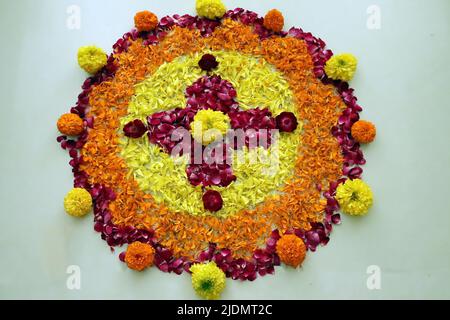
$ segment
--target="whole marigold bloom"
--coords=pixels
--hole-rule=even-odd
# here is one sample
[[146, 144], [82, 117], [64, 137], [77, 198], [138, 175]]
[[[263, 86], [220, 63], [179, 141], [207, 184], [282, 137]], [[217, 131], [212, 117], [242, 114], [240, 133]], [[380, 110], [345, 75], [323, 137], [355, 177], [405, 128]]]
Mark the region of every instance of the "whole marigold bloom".
[[227, 132], [230, 127], [230, 120], [228, 116], [221, 112], [209, 109], [205, 110], [201, 110], [195, 115], [194, 120], [191, 125], [192, 130], [192, 134], [195, 140], [201, 142], [205, 145], [207, 145], [216, 140], [216, 139], [219, 134], [223, 137]]
[[369, 186], [363, 181], [359, 179], [352, 180], [348, 180], [343, 184], [339, 185], [336, 191], [336, 198], [342, 210], [346, 213], [352, 215], [365, 215], [373, 203], [373, 195], [371, 190]]
[[264, 27], [275, 32], [281, 32], [284, 26], [284, 18], [282, 14], [279, 10], [275, 9], [271, 9], [266, 15], [264, 19]]
[[153, 13], [149, 11], [141, 11], [136, 14], [134, 18], [135, 24], [136, 29], [141, 32], [146, 32], [154, 30], [157, 27], [158, 23], [158, 17]]
[[79, 47], [78, 56], [78, 62], [80, 67], [87, 72], [91, 74], [94, 74], [101, 70], [107, 63], [107, 58], [108, 60], [106, 53], [102, 49], [95, 46], [85, 46], [80, 48]]
[[305, 258], [306, 254], [306, 246], [303, 241], [303, 240], [296, 236], [297, 235], [289, 234], [283, 236], [279, 239], [277, 243], [276, 250], [282, 262], [286, 264], [295, 268], [301, 265]]
[[92, 198], [89, 192], [82, 188], [74, 188], [67, 194], [64, 200], [64, 207], [66, 212], [71, 216], [80, 217], [84, 216], [90, 212], [92, 208]]
[[212, 300], [219, 299], [222, 292], [225, 288], [226, 284], [226, 277], [223, 271], [217, 266], [215, 262], [210, 262], [203, 264], [195, 264], [191, 266], [190, 270], [192, 273], [192, 284], [194, 289], [199, 296], [203, 298], [208, 300]]
[[201, 17], [206, 17], [206, 18], [214, 20], [215, 19], [222, 18], [226, 12], [226, 8], [222, 1], [220, 0], [197, 0], [196, 2], [196, 6], [197, 14]]
[[351, 129], [351, 133], [354, 139], [358, 142], [366, 144], [366, 143], [370, 143], [374, 141], [376, 136], [376, 128], [374, 124], [370, 122], [362, 120], [361, 120], [359, 121], [358, 121], [354, 124], [353, 125]]
[[142, 271], [148, 267], [152, 266], [154, 262], [154, 253], [155, 253], [154, 249], [151, 245], [139, 242], [132, 242], [128, 247], [125, 256], [125, 261], [130, 269], [138, 271]]
[[76, 136], [82, 133], [84, 129], [84, 123], [82, 119], [77, 115], [72, 113], [68, 113], [61, 116], [58, 121], [57, 124], [58, 129], [62, 134], [70, 136]]
[[328, 60], [325, 66], [325, 71], [328, 77], [334, 80], [339, 80], [347, 82], [351, 80], [356, 72], [357, 64], [357, 60], [355, 56], [349, 53], [343, 53], [345, 54], [335, 55]]

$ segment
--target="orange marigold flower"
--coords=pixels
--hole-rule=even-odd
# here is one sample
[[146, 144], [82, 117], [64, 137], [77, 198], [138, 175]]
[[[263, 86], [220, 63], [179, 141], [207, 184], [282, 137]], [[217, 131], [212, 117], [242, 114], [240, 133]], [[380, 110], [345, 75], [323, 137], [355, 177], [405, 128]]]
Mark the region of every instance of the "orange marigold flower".
[[154, 30], [157, 26], [158, 24], [158, 20], [157, 16], [153, 13], [149, 11], [143, 11], [137, 13], [134, 18], [135, 22], [135, 27], [141, 32], [146, 32]]
[[373, 142], [376, 136], [376, 128], [374, 124], [370, 122], [362, 120], [361, 120], [359, 121], [358, 121], [353, 125], [351, 129], [351, 133], [353, 137], [357, 142], [364, 143], [369, 143]]
[[284, 18], [282, 14], [279, 10], [275, 9], [271, 9], [266, 15], [264, 19], [264, 25], [266, 28], [275, 32], [279, 32], [283, 30], [284, 24]]
[[301, 265], [305, 258], [306, 254], [306, 247], [302, 239], [292, 234], [282, 236], [279, 240], [278, 239], [276, 250], [282, 262], [295, 268]]
[[151, 245], [139, 242], [134, 242], [128, 246], [125, 256], [125, 261], [130, 269], [141, 271], [148, 267], [152, 266], [154, 261], [154, 253], [155, 253], [154, 249]]
[[84, 124], [82, 119], [77, 115], [72, 113], [68, 113], [61, 116], [58, 121], [57, 124], [58, 129], [62, 134], [70, 136], [76, 136], [82, 133], [84, 129]]

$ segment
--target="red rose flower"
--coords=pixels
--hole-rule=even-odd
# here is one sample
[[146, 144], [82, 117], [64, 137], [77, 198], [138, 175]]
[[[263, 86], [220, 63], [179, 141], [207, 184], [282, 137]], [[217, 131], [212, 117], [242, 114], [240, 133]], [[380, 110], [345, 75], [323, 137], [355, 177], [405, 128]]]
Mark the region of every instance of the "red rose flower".
[[210, 71], [218, 67], [218, 63], [216, 59], [213, 55], [209, 54], [204, 54], [199, 62], [199, 64], [200, 68], [205, 71]]
[[204, 208], [209, 211], [214, 212], [221, 210], [223, 206], [223, 201], [220, 193], [216, 191], [212, 190], [208, 190], [203, 196], [203, 198]]
[[284, 112], [277, 116], [276, 119], [277, 129], [278, 129], [282, 132], [292, 132], [296, 130], [298, 126], [298, 122], [297, 119], [293, 113], [289, 112]]
[[144, 123], [140, 120], [136, 119], [136, 120], [130, 122], [126, 125], [125, 126], [123, 130], [125, 134], [125, 136], [132, 138], [139, 138], [143, 136], [147, 131], [147, 128]]

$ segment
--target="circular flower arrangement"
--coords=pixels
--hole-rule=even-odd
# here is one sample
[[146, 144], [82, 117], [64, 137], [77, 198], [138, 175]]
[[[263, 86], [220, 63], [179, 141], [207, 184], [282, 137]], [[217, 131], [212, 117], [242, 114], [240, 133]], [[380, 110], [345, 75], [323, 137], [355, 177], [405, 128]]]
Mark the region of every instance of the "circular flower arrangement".
[[328, 243], [333, 226], [340, 223], [339, 208], [351, 215], [364, 215], [372, 204], [372, 191], [360, 178], [365, 161], [359, 144], [373, 141], [376, 132], [373, 124], [359, 120], [362, 109], [348, 84], [356, 70], [357, 59], [349, 54], [333, 55], [322, 40], [296, 27], [283, 32], [284, 18], [279, 10], [271, 10], [264, 18], [240, 8], [228, 11], [218, 0], [197, 0], [198, 16], [177, 15], [160, 18], [146, 10], [135, 15], [136, 28], [119, 39], [109, 57], [96, 47], [82, 47], [78, 55], [80, 66], [93, 75], [84, 82], [76, 107], [57, 121], [61, 134], [57, 140], [70, 155], [75, 187], [65, 198], [66, 211], [73, 216], [82, 216], [94, 206], [94, 228], [110, 247], [129, 245], [118, 257], [131, 269], [141, 271], [154, 265], [163, 272], [191, 273], [194, 288], [201, 298], [218, 299], [225, 286], [225, 278], [254, 281], [259, 276], [274, 273], [274, 267], [282, 263], [295, 267], [301, 266], [308, 252]]

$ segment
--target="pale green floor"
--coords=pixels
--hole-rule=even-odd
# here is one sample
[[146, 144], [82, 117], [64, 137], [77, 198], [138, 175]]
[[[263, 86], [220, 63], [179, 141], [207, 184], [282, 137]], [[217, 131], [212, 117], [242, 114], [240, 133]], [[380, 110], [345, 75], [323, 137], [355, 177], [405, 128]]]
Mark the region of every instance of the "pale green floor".
[[[450, 276], [449, 234], [450, 220], [450, 125], [449, 85], [446, 80], [449, 74], [450, 4], [449, 0], [341, 1], [272, 1], [224, 0], [229, 8], [243, 6], [263, 14], [270, 8], [277, 7], [285, 13], [287, 26], [300, 26], [323, 38], [335, 52], [353, 52], [360, 60], [358, 73], [352, 84], [365, 110], [361, 116], [376, 123], [379, 133], [377, 142], [364, 149], [368, 163], [365, 167], [364, 179], [373, 187], [376, 204], [368, 217], [361, 219], [344, 217], [342, 226], [336, 229], [328, 246], [309, 256], [301, 271], [279, 268], [276, 275], [263, 278], [253, 283], [229, 282], [223, 298], [299, 299], [324, 298], [450, 298], [449, 280]], [[83, 0], [0, 0], [1, 64], [1, 104], [0, 109], [1, 165], [0, 298], [145, 298], [180, 299], [195, 298], [187, 275], [179, 277], [162, 273], [155, 269], [140, 274], [127, 270], [93, 230], [91, 219], [77, 220], [68, 218], [63, 212], [62, 201], [72, 182], [67, 155], [56, 144], [55, 120], [74, 103], [85, 75], [78, 69], [75, 59], [77, 48], [82, 45], [94, 43], [107, 49], [131, 26], [134, 13], [146, 8], [158, 14], [194, 13], [194, 0], [139, 1]], [[72, 31], [66, 28], [66, 8], [74, 3], [82, 9], [82, 30]], [[66, 289], [67, 265], [80, 265], [82, 273], [82, 287], [79, 292]], [[366, 286], [368, 265], [378, 265], [381, 269], [382, 289], [370, 291]], [[366, 8], [374, 4], [381, 8], [381, 30], [368, 30]]]

